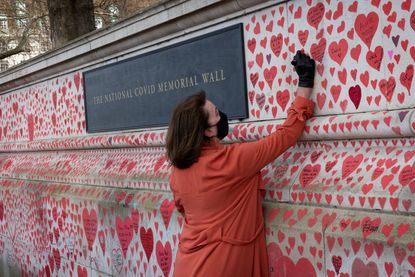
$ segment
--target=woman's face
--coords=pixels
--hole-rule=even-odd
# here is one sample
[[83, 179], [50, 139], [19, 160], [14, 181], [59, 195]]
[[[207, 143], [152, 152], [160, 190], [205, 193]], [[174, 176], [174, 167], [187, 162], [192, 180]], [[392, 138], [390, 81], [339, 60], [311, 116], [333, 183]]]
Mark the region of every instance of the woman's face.
[[208, 123], [210, 127], [205, 130], [205, 136], [208, 137], [216, 137], [218, 132], [216, 124], [219, 122], [220, 118], [219, 112], [217, 108], [211, 101], [207, 100], [204, 106], [204, 108], [208, 113]]

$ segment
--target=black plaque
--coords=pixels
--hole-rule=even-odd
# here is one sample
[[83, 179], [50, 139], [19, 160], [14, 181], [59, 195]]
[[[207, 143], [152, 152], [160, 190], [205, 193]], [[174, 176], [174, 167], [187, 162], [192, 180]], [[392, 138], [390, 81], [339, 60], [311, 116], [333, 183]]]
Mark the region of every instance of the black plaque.
[[85, 72], [83, 74], [87, 123], [87, 131], [91, 133], [98, 132], [163, 126], [168, 125], [173, 108], [183, 99], [202, 89], [206, 91], [208, 98], [227, 114], [230, 119], [242, 119], [248, 117], [247, 104], [246, 82], [242, 24], [238, 24], [148, 53]]

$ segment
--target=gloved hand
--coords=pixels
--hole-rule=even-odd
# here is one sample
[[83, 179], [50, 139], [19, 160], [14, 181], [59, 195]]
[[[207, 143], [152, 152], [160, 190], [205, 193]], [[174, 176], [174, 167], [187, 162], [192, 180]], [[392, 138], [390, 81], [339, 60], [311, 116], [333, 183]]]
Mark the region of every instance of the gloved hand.
[[315, 61], [312, 59], [307, 55], [298, 50], [291, 63], [294, 66], [297, 73], [299, 77], [299, 81], [298, 86], [300, 87], [304, 87], [313, 88], [314, 83], [315, 69]]

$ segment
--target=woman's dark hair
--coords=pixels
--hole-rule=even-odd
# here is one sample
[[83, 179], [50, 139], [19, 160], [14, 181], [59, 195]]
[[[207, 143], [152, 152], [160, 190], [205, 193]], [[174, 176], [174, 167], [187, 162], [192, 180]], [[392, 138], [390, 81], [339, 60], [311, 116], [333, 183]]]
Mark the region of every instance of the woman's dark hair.
[[208, 114], [204, 107], [206, 100], [206, 95], [204, 91], [201, 91], [187, 98], [175, 108], [170, 122], [166, 140], [167, 157], [175, 167], [182, 169], [188, 168], [197, 161], [200, 155], [203, 141], [205, 140], [204, 133], [205, 129], [208, 128]]

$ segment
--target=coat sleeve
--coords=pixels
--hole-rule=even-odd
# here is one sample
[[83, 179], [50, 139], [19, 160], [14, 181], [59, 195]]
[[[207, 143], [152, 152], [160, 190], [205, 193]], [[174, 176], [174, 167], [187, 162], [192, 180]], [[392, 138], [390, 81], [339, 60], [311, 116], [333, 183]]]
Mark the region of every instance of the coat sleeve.
[[287, 118], [283, 124], [272, 134], [255, 142], [241, 143], [233, 145], [229, 148], [229, 158], [231, 166], [239, 177], [251, 176], [257, 173], [265, 166], [274, 160], [289, 148], [294, 145], [303, 132], [305, 125], [305, 121], [313, 115], [314, 103], [306, 98], [299, 96], [298, 95], [287, 112]]

